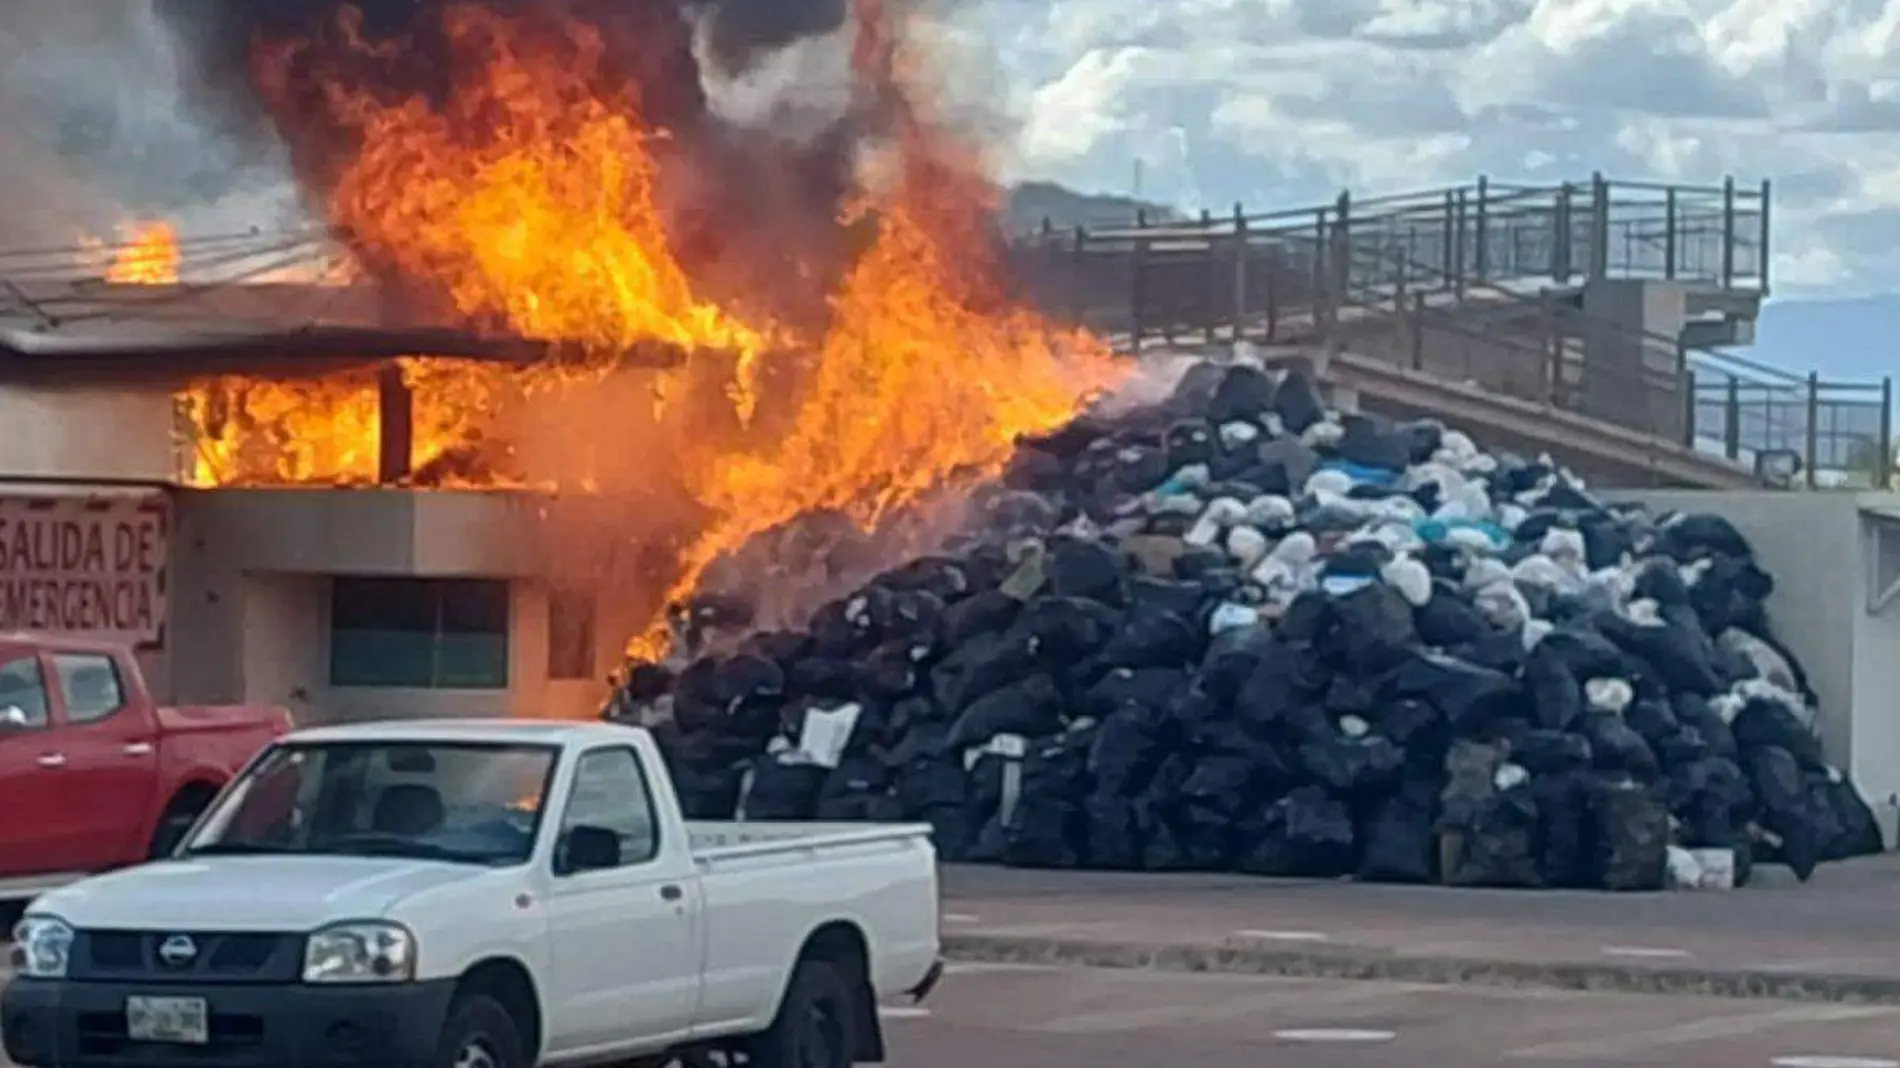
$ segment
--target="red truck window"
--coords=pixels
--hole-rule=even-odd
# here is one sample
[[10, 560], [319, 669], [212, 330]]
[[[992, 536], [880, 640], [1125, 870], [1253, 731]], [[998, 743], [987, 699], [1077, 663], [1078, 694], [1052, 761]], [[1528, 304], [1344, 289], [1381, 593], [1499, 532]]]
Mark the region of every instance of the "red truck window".
[[110, 717], [125, 705], [123, 690], [116, 666], [110, 657], [96, 654], [54, 653], [53, 662], [66, 712], [66, 723], [77, 725], [97, 722]]
[[44, 728], [48, 722], [48, 695], [38, 658], [28, 655], [0, 665], [0, 729], [13, 730]]

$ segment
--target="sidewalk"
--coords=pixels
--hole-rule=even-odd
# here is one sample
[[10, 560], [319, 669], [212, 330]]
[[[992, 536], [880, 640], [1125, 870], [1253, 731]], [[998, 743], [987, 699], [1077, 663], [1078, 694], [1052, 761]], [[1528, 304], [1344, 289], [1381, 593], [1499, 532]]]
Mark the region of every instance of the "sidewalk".
[[1271, 880], [1224, 876], [1015, 871], [995, 868], [946, 868], [943, 875], [945, 949], [959, 958], [1440, 983], [1528, 986], [1900, 1004], [1900, 855], [1823, 867], [1808, 885], [1796, 885], [1782, 871], [1763, 869], [1764, 885], [1727, 893], [1612, 894], [1550, 891], [1501, 891]]

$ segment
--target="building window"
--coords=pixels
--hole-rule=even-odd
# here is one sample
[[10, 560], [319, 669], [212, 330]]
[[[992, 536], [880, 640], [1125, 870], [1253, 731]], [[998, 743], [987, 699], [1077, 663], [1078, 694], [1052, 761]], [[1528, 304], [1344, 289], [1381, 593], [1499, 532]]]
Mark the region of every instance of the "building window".
[[508, 684], [509, 636], [509, 586], [505, 581], [462, 579], [336, 578], [332, 585], [330, 682], [332, 686], [443, 689], [505, 689]]
[[586, 680], [595, 677], [595, 598], [587, 593], [558, 590], [550, 592], [548, 619], [548, 650], [547, 675], [552, 680]]

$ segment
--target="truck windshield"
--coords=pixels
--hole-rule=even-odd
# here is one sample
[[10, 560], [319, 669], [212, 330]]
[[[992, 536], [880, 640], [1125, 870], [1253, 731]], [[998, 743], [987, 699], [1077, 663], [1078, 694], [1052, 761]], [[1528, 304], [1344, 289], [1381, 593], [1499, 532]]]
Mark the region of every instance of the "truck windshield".
[[531, 852], [559, 751], [550, 746], [433, 742], [278, 744], [257, 760], [223, 796], [182, 850], [182, 855], [271, 854], [389, 856], [500, 866], [525, 863]]

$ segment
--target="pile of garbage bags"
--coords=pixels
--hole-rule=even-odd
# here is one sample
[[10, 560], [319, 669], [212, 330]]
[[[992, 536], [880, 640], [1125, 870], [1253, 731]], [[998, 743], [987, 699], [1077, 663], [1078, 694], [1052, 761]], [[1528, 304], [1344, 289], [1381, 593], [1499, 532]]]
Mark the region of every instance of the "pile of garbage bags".
[[820, 608], [803, 629], [760, 632], [680, 666], [633, 664], [608, 714], [654, 728], [690, 819], [928, 821], [943, 859], [1053, 868], [1223, 871], [1481, 886], [1656, 889], [1689, 849], [1721, 852], [1741, 882], [1754, 862], [1783, 862], [1805, 880], [1819, 862], [1880, 850], [1882, 838], [1865, 801], [1824, 757], [1814, 726], [1816, 695], [1763, 612], [1773, 586], [1738, 529], [1716, 514], [1661, 514], [1601, 500], [1553, 461], [1492, 453], [1435, 421], [1398, 422], [1329, 410], [1307, 373], [1211, 361], [1191, 367], [1165, 401], [1114, 415], [1092, 414], [1022, 446], [963, 534]]

